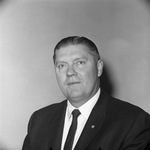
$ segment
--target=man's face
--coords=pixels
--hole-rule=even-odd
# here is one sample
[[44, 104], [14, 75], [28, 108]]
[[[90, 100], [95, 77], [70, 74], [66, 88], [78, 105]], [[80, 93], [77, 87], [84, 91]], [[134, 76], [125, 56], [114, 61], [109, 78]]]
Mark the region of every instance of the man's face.
[[83, 45], [79, 44], [81, 45], [69, 45], [65, 47], [63, 47], [57, 50], [56, 53], [55, 70], [58, 83], [63, 93], [70, 101], [75, 107], [79, 107], [82, 105], [92, 97], [97, 91], [99, 87], [99, 78], [98, 78], [101, 74], [102, 73], [103, 63], [99, 60], [98, 62], [95, 58], [94, 55], [90, 53], [87, 46]]

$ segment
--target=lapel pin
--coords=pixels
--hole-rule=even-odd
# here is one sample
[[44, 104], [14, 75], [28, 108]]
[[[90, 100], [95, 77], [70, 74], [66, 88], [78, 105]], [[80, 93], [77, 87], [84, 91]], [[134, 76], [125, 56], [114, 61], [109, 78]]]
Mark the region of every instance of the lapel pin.
[[92, 125], [91, 128], [94, 129], [95, 127], [95, 125]]

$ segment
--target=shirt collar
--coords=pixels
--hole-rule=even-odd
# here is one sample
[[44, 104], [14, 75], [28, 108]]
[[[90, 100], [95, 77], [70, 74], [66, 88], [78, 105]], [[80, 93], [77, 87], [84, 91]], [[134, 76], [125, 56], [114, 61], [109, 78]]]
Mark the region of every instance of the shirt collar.
[[[87, 120], [93, 108], [98, 100], [99, 97], [101, 92], [100, 87], [99, 89], [95, 95], [93, 97], [80, 107], [78, 108], [83, 116], [84, 116]], [[67, 104], [67, 118], [70, 119], [71, 118], [71, 114], [74, 109], [77, 109], [73, 106], [72, 105], [69, 101], [68, 99]]]

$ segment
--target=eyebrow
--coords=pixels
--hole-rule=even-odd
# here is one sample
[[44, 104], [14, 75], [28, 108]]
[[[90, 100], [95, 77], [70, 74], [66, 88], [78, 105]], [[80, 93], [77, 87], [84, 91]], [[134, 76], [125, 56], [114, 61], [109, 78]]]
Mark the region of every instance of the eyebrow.
[[68, 62], [60, 61], [56, 61], [55, 64], [56, 65], [59, 63], [66, 63]]
[[[72, 61], [76, 61], [84, 59], [84, 60], [88, 60], [88, 58], [86, 57], [78, 57], [80, 58], [76, 58]], [[68, 62], [61, 60], [63, 61], [59, 60], [61, 61], [56, 61], [55, 64], [57, 65], [59, 63], [66, 63]]]
[[77, 58], [73, 61], [75, 61], [83, 59], [88, 60], [88, 58], [86, 57], [80, 57], [78, 58]]

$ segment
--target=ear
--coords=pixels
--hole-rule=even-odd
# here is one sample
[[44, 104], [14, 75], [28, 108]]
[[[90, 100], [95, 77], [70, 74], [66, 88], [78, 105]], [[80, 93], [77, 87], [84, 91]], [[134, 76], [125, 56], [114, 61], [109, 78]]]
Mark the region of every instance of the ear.
[[102, 74], [103, 70], [103, 64], [102, 60], [98, 60], [97, 63], [98, 72], [98, 76], [99, 78]]

